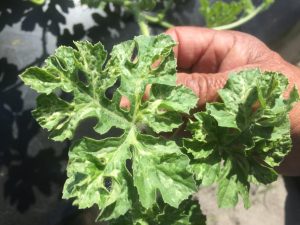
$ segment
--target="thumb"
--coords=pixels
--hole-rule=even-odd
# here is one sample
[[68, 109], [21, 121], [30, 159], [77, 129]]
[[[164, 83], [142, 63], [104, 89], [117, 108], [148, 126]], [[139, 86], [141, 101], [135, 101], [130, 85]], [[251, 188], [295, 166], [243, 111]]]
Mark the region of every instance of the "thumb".
[[177, 84], [181, 84], [191, 89], [199, 98], [198, 104], [200, 108], [204, 106], [206, 102], [210, 102], [218, 100], [218, 95], [217, 91], [222, 88], [223, 88], [227, 80], [228, 76], [226, 72], [222, 72], [224, 73], [207, 74], [201, 73], [194, 73], [190, 74], [184, 73], [178, 73], [177, 76]]

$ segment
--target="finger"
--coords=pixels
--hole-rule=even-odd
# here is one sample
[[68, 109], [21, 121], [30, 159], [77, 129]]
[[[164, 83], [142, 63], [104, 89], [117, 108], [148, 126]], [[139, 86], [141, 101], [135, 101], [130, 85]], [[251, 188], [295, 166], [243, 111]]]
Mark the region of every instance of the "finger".
[[[176, 83], [180, 85], [180, 84], [191, 89], [199, 98], [198, 103], [199, 107], [203, 107], [206, 102], [212, 102], [218, 100], [218, 95], [217, 91], [222, 88], [223, 88], [226, 82], [228, 76], [226, 72], [223, 73], [211, 74], [192, 73], [194, 74], [178, 73]], [[126, 109], [130, 109], [130, 102], [128, 98], [123, 95], [120, 102], [120, 107]], [[143, 99], [145, 102], [149, 98], [151, 86], [147, 85], [145, 93]]]
[[234, 41], [232, 35], [223, 35], [224, 37], [220, 40], [218, 31], [212, 30], [213, 29], [190, 27], [176, 27], [165, 32], [170, 35], [178, 44], [175, 48], [174, 51], [178, 61], [178, 70], [189, 70], [192, 72], [209, 73], [213, 73], [218, 72], [218, 68], [220, 63], [232, 46]]
[[165, 32], [170, 35], [178, 44], [175, 48], [174, 51], [178, 61], [178, 70], [183, 71], [203, 73], [212, 73], [223, 72], [252, 63], [255, 63], [255, 59], [261, 55], [266, 49], [265, 45], [253, 36], [233, 31], [218, 31], [206, 28], [192, 27], [176, 27]]
[[121, 99], [120, 104], [120, 108], [127, 109], [127, 110], [130, 109], [130, 102], [128, 98], [124, 96], [122, 96]]
[[227, 80], [228, 76], [226, 72], [222, 73], [212, 74], [194, 73], [190, 74], [184, 73], [178, 73], [177, 76], [177, 84], [181, 84], [191, 89], [199, 98], [198, 104], [200, 108], [204, 106], [206, 102], [212, 102], [217, 100], [218, 98], [218, 93], [217, 93], [219, 89], [223, 88]]
[[[130, 109], [130, 105], [131, 105], [129, 100], [126, 96], [122, 96], [120, 102], [120, 108], [126, 109], [128, 110]], [[145, 91], [144, 96], [143, 94], [142, 100], [145, 101], [149, 99], [150, 95], [150, 93], [151, 85], [147, 85]]]
[[151, 85], [149, 84], [147, 85], [146, 86], [145, 92], [142, 99], [144, 101], [145, 101], [149, 99], [150, 95]]

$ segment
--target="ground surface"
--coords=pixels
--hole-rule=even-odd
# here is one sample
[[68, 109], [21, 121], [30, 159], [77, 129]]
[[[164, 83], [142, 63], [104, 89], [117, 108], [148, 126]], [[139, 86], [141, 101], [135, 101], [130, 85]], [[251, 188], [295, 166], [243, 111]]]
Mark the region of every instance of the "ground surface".
[[241, 201], [235, 209], [220, 209], [217, 207], [215, 189], [213, 188], [205, 188], [199, 191], [198, 195], [200, 204], [204, 214], [206, 214], [208, 222], [207, 225], [284, 225], [284, 213], [285, 201], [287, 194], [282, 177], [276, 182], [268, 186], [262, 187], [252, 187], [251, 192], [251, 197], [252, 205], [250, 209], [245, 210]]

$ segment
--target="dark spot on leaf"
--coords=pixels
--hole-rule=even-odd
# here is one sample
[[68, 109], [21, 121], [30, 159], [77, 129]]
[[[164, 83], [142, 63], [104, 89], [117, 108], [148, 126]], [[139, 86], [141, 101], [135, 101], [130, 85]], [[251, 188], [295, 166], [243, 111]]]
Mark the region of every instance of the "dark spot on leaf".
[[112, 99], [113, 95], [118, 87], [120, 86], [120, 79], [118, 79], [115, 83], [115, 84], [108, 88], [105, 93], [105, 96], [110, 100]]
[[102, 165], [106, 165], [106, 160], [104, 158], [100, 158], [99, 161], [100, 164]]
[[110, 177], [106, 177], [104, 180], [104, 184], [105, 188], [109, 191], [111, 191], [112, 185], [112, 179]]
[[134, 147], [131, 145], [129, 149], [131, 153], [134, 151]]
[[61, 91], [60, 98], [65, 101], [68, 102], [72, 102], [74, 97], [72, 94], [67, 92]]
[[85, 86], [88, 86], [89, 85], [86, 74], [80, 70], [79, 69], [77, 76], [78, 74], [78, 80], [82, 82]]
[[126, 162], [126, 167], [128, 171], [132, 174], [133, 174], [132, 165], [132, 160], [131, 159], [127, 159]]
[[136, 44], [133, 50], [133, 52], [131, 58], [131, 62], [133, 63], [137, 63], [138, 59], [138, 48]]

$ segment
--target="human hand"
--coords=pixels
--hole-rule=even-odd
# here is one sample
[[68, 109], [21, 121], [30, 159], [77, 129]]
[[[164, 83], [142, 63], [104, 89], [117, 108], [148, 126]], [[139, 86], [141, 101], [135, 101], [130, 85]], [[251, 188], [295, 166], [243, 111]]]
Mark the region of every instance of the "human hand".
[[[244, 33], [233, 31], [217, 31], [205, 28], [187, 27], [176, 27], [165, 32], [170, 35], [179, 44], [174, 48], [178, 66], [177, 83], [191, 88], [199, 98], [199, 106], [203, 107], [206, 102], [216, 101], [218, 97], [217, 91], [225, 85], [229, 73], [233, 71], [237, 71], [248, 68], [259, 68], [265, 71], [271, 71], [280, 72], [287, 76], [290, 84], [286, 93], [287, 94], [295, 84], [300, 91], [300, 69], [290, 64], [281, 58], [279, 54], [269, 49], [266, 45], [256, 38], [250, 35]], [[285, 175], [296, 176], [300, 176], [300, 104], [296, 104], [290, 114], [291, 126], [291, 131], [293, 143], [293, 149], [278, 169], [279, 172]]]

